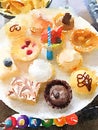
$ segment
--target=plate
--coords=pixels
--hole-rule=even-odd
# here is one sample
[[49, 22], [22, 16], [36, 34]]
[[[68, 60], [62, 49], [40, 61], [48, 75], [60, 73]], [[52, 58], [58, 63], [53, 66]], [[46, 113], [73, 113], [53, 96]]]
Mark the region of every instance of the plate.
[[[9, 88], [9, 81], [7, 82], [5, 82], [1, 80], [0, 83], [0, 98], [7, 106], [20, 113], [20, 114], [24, 114], [30, 116], [42, 119], [45, 119], [58, 118], [65, 115], [66, 116], [76, 112], [80, 110], [86, 106], [90, 103], [91, 103], [93, 99], [97, 96], [98, 92], [98, 86], [94, 94], [84, 97], [86, 96], [81, 97], [77, 95], [73, 92], [73, 97], [71, 103], [66, 108], [62, 109], [54, 109], [50, 107], [49, 107], [44, 98], [43, 93], [43, 92], [38, 96], [40, 96], [38, 102], [34, 105], [28, 104], [24, 102], [16, 100], [13, 100], [7, 97], [7, 95]], [[29, 15], [27, 14], [23, 15], [19, 15], [17, 16], [8, 23], [15, 24], [19, 23], [21, 20], [19, 19], [22, 19], [23, 22], [26, 19], [30, 23], [28, 16], [33, 14], [34, 13], [38, 15], [42, 13], [43, 14], [45, 14], [45, 19], [48, 16], [49, 19], [54, 18], [52, 17], [59, 13], [63, 13], [70, 12], [69, 10], [63, 9], [37, 9], [39, 10], [34, 10], [29, 13]], [[98, 77], [98, 63], [96, 59], [98, 59], [98, 49], [87, 54], [83, 54], [83, 56], [84, 62], [83, 60], [84, 65], [92, 70], [95, 70]], [[10, 40], [6, 34], [4, 29], [5, 25], [0, 31], [0, 49], [3, 50], [2, 54], [0, 55], [5, 55], [7, 51], [10, 53]], [[92, 27], [90, 23], [87, 22], [87, 21], [80, 17], [75, 15], [73, 15], [74, 19], [74, 28], [77, 29], [88, 29], [95, 33], [97, 33], [97, 31]], [[55, 67], [56, 74], [55, 79], [59, 79], [64, 80], [65, 80], [65, 78], [68, 83], [69, 81], [70, 76], [59, 69], [54, 60], [52, 63]], [[40, 58], [46, 60], [46, 51], [48, 51], [44, 48], [41, 52], [38, 58]], [[68, 42], [70, 42], [69, 40]], [[22, 66], [22, 64], [20, 65]], [[22, 69], [22, 67], [20, 68]]]

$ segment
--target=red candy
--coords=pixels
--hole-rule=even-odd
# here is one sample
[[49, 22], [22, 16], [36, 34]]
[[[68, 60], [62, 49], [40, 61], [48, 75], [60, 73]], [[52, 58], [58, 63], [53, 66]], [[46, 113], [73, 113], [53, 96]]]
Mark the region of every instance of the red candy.
[[[56, 39], [59, 38], [61, 38], [62, 28], [61, 26], [60, 28], [59, 28], [56, 30], [52, 30], [51, 33], [51, 43], [57, 43]], [[41, 40], [43, 43], [47, 43], [48, 41], [48, 32], [46, 31], [44, 31], [41, 36]]]
[[13, 128], [15, 128], [17, 124], [17, 122], [16, 118], [11, 116], [12, 117], [7, 118], [5, 121], [5, 129], [8, 130], [13, 130]]
[[27, 55], [30, 55], [34, 52], [32, 50], [27, 50]]
[[76, 114], [72, 114], [68, 116], [66, 116], [66, 123], [69, 125], [74, 125], [78, 123], [78, 118]]
[[58, 27], [57, 33], [58, 37], [61, 37], [62, 29], [62, 27], [60, 27], [59, 29]]

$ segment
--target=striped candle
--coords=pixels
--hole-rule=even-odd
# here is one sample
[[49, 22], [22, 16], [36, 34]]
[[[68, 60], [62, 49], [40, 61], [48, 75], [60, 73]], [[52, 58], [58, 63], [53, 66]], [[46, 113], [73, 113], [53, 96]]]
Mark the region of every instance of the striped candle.
[[48, 46], [51, 46], [51, 29], [49, 25], [48, 30]]
[[47, 58], [48, 60], [52, 60], [53, 58], [53, 52], [51, 46], [52, 45], [51, 42], [51, 27], [49, 25], [47, 30], [48, 32], [48, 41], [47, 54]]

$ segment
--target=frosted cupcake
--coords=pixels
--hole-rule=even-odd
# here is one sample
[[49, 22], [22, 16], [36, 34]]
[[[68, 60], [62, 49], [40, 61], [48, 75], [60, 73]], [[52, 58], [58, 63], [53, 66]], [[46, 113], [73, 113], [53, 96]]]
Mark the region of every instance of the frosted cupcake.
[[56, 27], [61, 26], [63, 27], [61, 28], [65, 31], [72, 30], [74, 27], [74, 19], [70, 13], [66, 13], [64, 14], [61, 13], [57, 14], [54, 18], [54, 23]]
[[75, 49], [76, 50], [79, 52], [85, 53], [83, 52], [89, 52], [93, 50], [97, 47], [98, 47], [98, 36], [94, 33], [89, 30], [85, 29], [77, 29], [79, 30], [75, 30], [72, 34], [71, 38], [71, 42]]
[[42, 59], [38, 59], [34, 60], [34, 62], [32, 64], [31, 63], [28, 69], [28, 71], [31, 77], [33, 77], [33, 79], [39, 82], [46, 82], [51, 79], [54, 75], [54, 69], [51, 63], [49, 63], [49, 62]]
[[72, 88], [73, 91], [80, 95], [89, 95], [95, 92], [95, 90], [97, 86], [97, 78], [95, 74], [96, 73], [88, 69], [79, 69], [81, 70], [74, 71], [71, 75], [70, 80], [70, 84]]
[[21, 38], [16, 41], [13, 42], [11, 46], [11, 53], [12, 57], [16, 60], [23, 61], [29, 61], [33, 60], [38, 57], [41, 51], [41, 44], [38, 40], [31, 37], [27, 37], [24, 35], [25, 36]]
[[[61, 49], [66, 46], [66, 32], [64, 32], [62, 31], [62, 27], [57, 27], [59, 28], [53, 29], [51, 31], [51, 45], [52, 51], [53, 49], [55, 53], [56, 52], [60, 50]], [[42, 44], [47, 48], [48, 48], [48, 34], [47, 30], [46, 30], [42, 32], [41, 37]]]
[[[4, 27], [5, 32], [7, 36], [10, 40], [15, 40], [19, 38], [20, 38], [26, 34], [27, 28], [26, 24], [20, 24], [22, 23], [15, 21], [17, 22], [13, 21], [10, 21], [12, 22], [7, 23]], [[24, 23], [25, 23], [25, 22], [24, 21]]]
[[82, 65], [82, 60], [83, 62], [82, 55], [74, 50], [70, 49], [64, 49], [57, 57], [57, 62], [59, 66], [63, 71], [67, 72], [71, 72], [75, 70]]
[[56, 108], [61, 109], [66, 107], [70, 104], [72, 97], [72, 91], [70, 86], [66, 81], [62, 80], [53, 80], [49, 82], [48, 82], [45, 89], [44, 94], [45, 99], [48, 104], [54, 108]]

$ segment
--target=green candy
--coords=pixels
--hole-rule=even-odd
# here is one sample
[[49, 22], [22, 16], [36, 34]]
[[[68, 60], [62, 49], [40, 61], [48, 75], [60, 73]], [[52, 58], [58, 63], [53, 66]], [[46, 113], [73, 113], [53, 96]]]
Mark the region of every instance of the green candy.
[[53, 119], [44, 119], [46, 120], [42, 120], [42, 126], [47, 127], [49, 127], [53, 125]]

